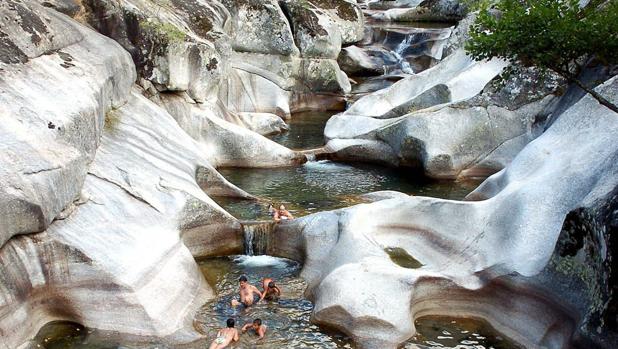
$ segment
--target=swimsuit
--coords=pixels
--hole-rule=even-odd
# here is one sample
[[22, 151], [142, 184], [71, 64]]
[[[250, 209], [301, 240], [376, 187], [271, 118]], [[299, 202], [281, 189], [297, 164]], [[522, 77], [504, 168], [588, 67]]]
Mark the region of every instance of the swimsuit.
[[225, 337], [221, 336], [219, 336], [215, 339], [215, 343], [218, 344], [223, 344], [225, 341]]

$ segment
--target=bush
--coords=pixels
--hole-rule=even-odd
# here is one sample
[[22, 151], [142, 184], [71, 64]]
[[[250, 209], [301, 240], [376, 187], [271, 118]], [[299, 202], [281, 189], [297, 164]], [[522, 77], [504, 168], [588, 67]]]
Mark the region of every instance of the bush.
[[618, 0], [600, 1], [593, 0], [588, 6], [581, 8], [578, 0], [498, 0], [493, 6], [483, 3], [471, 31], [471, 39], [466, 45], [466, 49], [472, 57], [478, 60], [497, 57], [515, 63], [552, 70], [578, 85], [605, 106], [618, 113], [618, 107], [613, 104], [577, 79], [584, 63], [593, 57], [605, 65], [618, 64]]

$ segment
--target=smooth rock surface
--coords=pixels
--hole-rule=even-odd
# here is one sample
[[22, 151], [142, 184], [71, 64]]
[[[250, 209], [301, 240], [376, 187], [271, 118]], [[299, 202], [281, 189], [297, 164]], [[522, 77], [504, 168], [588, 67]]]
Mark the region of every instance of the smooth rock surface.
[[56, 221], [43, 233], [11, 239], [0, 251], [0, 255], [11, 268], [2, 269], [4, 281], [1, 308], [0, 329], [6, 336], [8, 348], [16, 346], [29, 338], [46, 322], [57, 319], [74, 321], [90, 327], [138, 336], [167, 338], [171, 343], [186, 342], [198, 336], [190, 330], [194, 311], [212, 294], [192, 256], [206, 256], [242, 249], [240, 224], [209, 198], [199, 187], [195, 177], [198, 169], [214, 172], [203, 155], [203, 148], [182, 131], [171, 116], [144, 97], [134, 93], [127, 104], [114, 112], [113, 121], [105, 125], [100, 146], [88, 171], [80, 199], [67, 217]]
[[[586, 289], [581, 289], [578, 297], [562, 297], [564, 289], [545, 274], [559, 239], [567, 213], [582, 208], [593, 209], [614, 198], [618, 182], [618, 149], [614, 141], [618, 135], [618, 117], [590, 96], [586, 96], [562, 114], [548, 130], [525, 147], [507, 168], [486, 180], [471, 196], [482, 201], [461, 202], [421, 197], [396, 198], [336, 211], [315, 214], [278, 226], [270, 253], [304, 261], [302, 276], [308, 283], [307, 295], [315, 302], [313, 319], [319, 323], [338, 328], [351, 335], [361, 348], [393, 348], [414, 334], [413, 319], [428, 315], [484, 318], [496, 329], [526, 347], [565, 348], [571, 345], [572, 336], [587, 309], [581, 305], [595, 300]], [[417, 269], [403, 268], [394, 263], [384, 249], [402, 248], [423, 265]], [[614, 101], [618, 100], [618, 77], [596, 89]], [[287, 241], [279, 243], [278, 235], [289, 237]], [[601, 347], [612, 348], [611, 340]]]
[[[486, 177], [504, 168], [523, 147], [541, 133], [546, 119], [564, 88], [564, 81], [553, 75], [542, 77], [533, 69], [509, 67], [513, 72], [505, 82], [497, 78], [506, 65], [503, 61], [476, 62], [465, 55], [462, 49], [458, 49], [435, 67], [399, 81], [390, 87], [362, 97], [343, 113], [336, 115], [329, 120], [325, 128], [325, 136], [329, 141], [326, 148], [336, 152], [331, 157], [342, 160], [364, 160], [420, 169], [427, 176], [435, 178]], [[362, 143], [367, 150], [362, 156], [349, 157]], [[389, 147], [391, 151], [384, 151], [384, 144]]]
[[[135, 78], [135, 72], [129, 56], [118, 44], [95, 33], [61, 14], [33, 3], [18, 1], [7, 1], [0, 4], [0, 37], [4, 47], [0, 52], [0, 117], [3, 121], [0, 126], [0, 204], [0, 245], [16, 234], [42, 231], [79, 195], [88, 164], [94, 156], [107, 112], [124, 104], [131, 85]], [[48, 91], [52, 85], [55, 92]]]

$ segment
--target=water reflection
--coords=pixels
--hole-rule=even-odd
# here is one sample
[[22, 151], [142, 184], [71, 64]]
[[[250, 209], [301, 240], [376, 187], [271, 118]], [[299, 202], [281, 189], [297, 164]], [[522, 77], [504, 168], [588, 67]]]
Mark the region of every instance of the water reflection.
[[324, 145], [324, 138], [323, 131], [327, 121], [334, 114], [331, 112], [304, 112], [300, 113], [295, 113], [288, 122], [289, 130], [283, 133], [271, 136], [272, 140], [289, 148], [298, 150], [316, 148]]
[[[265, 169], [228, 168], [219, 169], [220, 173], [237, 186], [252, 194], [277, 204], [285, 204], [294, 216], [302, 216], [321, 211], [341, 208], [364, 202], [360, 194], [383, 190], [394, 190], [417, 196], [428, 196], [460, 200], [477, 187], [480, 181], [430, 181], [409, 173], [406, 169], [396, 169], [367, 164], [350, 164], [327, 161], [308, 162], [300, 167]], [[266, 202], [254, 202], [221, 198], [215, 198], [225, 209], [237, 218], [250, 220], [259, 219], [269, 219]]]
[[401, 348], [408, 349], [427, 348], [476, 349], [522, 349], [524, 348], [502, 336], [488, 323], [482, 320], [472, 319], [455, 319], [447, 317], [428, 316], [420, 318], [415, 321], [415, 326], [417, 330], [417, 334]]
[[[312, 349], [351, 349], [355, 348], [350, 338], [340, 333], [332, 332], [311, 323], [309, 319], [314, 305], [302, 296], [307, 284], [299, 277], [300, 265], [294, 261], [268, 256], [237, 256], [233, 257], [211, 258], [198, 262], [207, 282], [216, 290], [217, 297], [203, 306], [195, 317], [194, 324], [195, 329], [207, 337], [181, 347], [188, 349], [207, 348], [219, 329], [225, 326], [225, 320], [230, 317], [234, 318], [238, 328], [256, 318], [261, 318], [269, 329], [264, 340], [257, 341], [257, 337], [252, 334], [243, 334], [239, 342], [229, 347], [236, 349], [260, 348], [265, 349], [295, 348]], [[406, 349], [428, 348], [455, 349], [520, 349], [522, 348], [499, 334], [486, 322], [473, 319], [454, 319], [443, 317], [423, 317], [415, 321], [417, 334], [399, 347]], [[135, 342], [121, 334], [105, 332], [86, 328], [77, 324], [66, 322], [52, 322], [43, 327], [32, 342], [27, 348], [62, 349], [124, 349], [128, 348], [152, 349], [178, 348], [157, 340]], [[260, 303], [247, 309], [235, 309], [229, 306], [232, 297], [237, 296], [239, 275], [247, 275], [252, 284], [259, 285], [263, 277], [271, 277], [275, 279], [282, 290], [282, 296], [278, 303]]]

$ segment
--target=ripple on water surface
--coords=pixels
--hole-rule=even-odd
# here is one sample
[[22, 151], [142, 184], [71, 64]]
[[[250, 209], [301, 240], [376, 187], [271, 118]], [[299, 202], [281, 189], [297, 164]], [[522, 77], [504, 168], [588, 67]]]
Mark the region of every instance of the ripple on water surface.
[[[341, 208], [364, 202], [359, 195], [375, 191], [393, 190], [413, 195], [428, 196], [450, 199], [462, 199], [478, 185], [480, 181], [433, 181], [421, 178], [405, 169], [396, 169], [367, 164], [356, 164], [338, 163], [324, 160], [322, 161], [310, 162], [298, 167], [263, 169], [237, 168], [223, 168], [218, 171], [231, 182], [248, 192], [277, 204], [285, 204], [294, 215], [301, 216], [321, 211]], [[215, 199], [230, 213], [240, 219], [264, 219], [268, 217], [266, 203], [224, 198]]]
[[[195, 325], [198, 330], [212, 339], [230, 316], [236, 320], [238, 328], [256, 318], [260, 318], [269, 328], [266, 338], [258, 342], [256, 336], [252, 334], [242, 335], [239, 343], [235, 344], [233, 348], [305, 348], [309, 349], [328, 348], [352, 348], [352, 343], [347, 337], [336, 333], [328, 333], [308, 321], [314, 305], [302, 296], [306, 285], [302, 279], [298, 277], [300, 267], [297, 262], [268, 256], [239, 256], [235, 257], [216, 258], [199, 261], [202, 271], [209, 283], [217, 291], [217, 299], [204, 305], [196, 317]], [[235, 309], [230, 307], [230, 301], [238, 296], [238, 278], [242, 275], [246, 275], [251, 283], [261, 289], [261, 280], [266, 277], [274, 278], [284, 293], [278, 303], [259, 303], [247, 309], [239, 307]]]
[[[181, 347], [187, 349], [200, 349], [207, 348], [219, 329], [224, 326], [226, 319], [231, 317], [236, 320], [238, 328], [256, 318], [261, 318], [269, 328], [265, 340], [258, 341], [254, 334], [243, 334], [240, 341], [228, 348], [237, 349], [259, 348], [264, 349], [318, 349], [331, 348], [335, 349], [356, 348], [349, 338], [337, 332], [331, 332], [310, 323], [310, 315], [314, 305], [302, 296], [307, 284], [299, 277], [300, 265], [294, 261], [267, 256], [237, 256], [205, 259], [198, 263], [207, 281], [217, 292], [216, 298], [203, 306], [195, 317], [194, 326], [199, 332], [206, 335], [206, 338]], [[454, 319], [439, 317], [424, 317], [415, 321], [418, 333], [399, 348], [412, 349], [422, 348], [463, 349], [522, 349], [494, 330], [486, 322], [469, 319]], [[156, 348], [161, 349], [174, 347], [157, 341], [136, 343], [121, 335], [107, 333], [64, 322], [54, 322], [43, 327], [34, 340], [32, 348], [58, 349], [69, 348], [85, 349]], [[265, 276], [274, 278], [283, 292], [281, 300], [277, 303], [261, 303], [247, 309], [232, 309], [229, 304], [232, 298], [236, 296], [238, 291], [238, 278], [245, 274], [253, 285], [258, 285]]]

